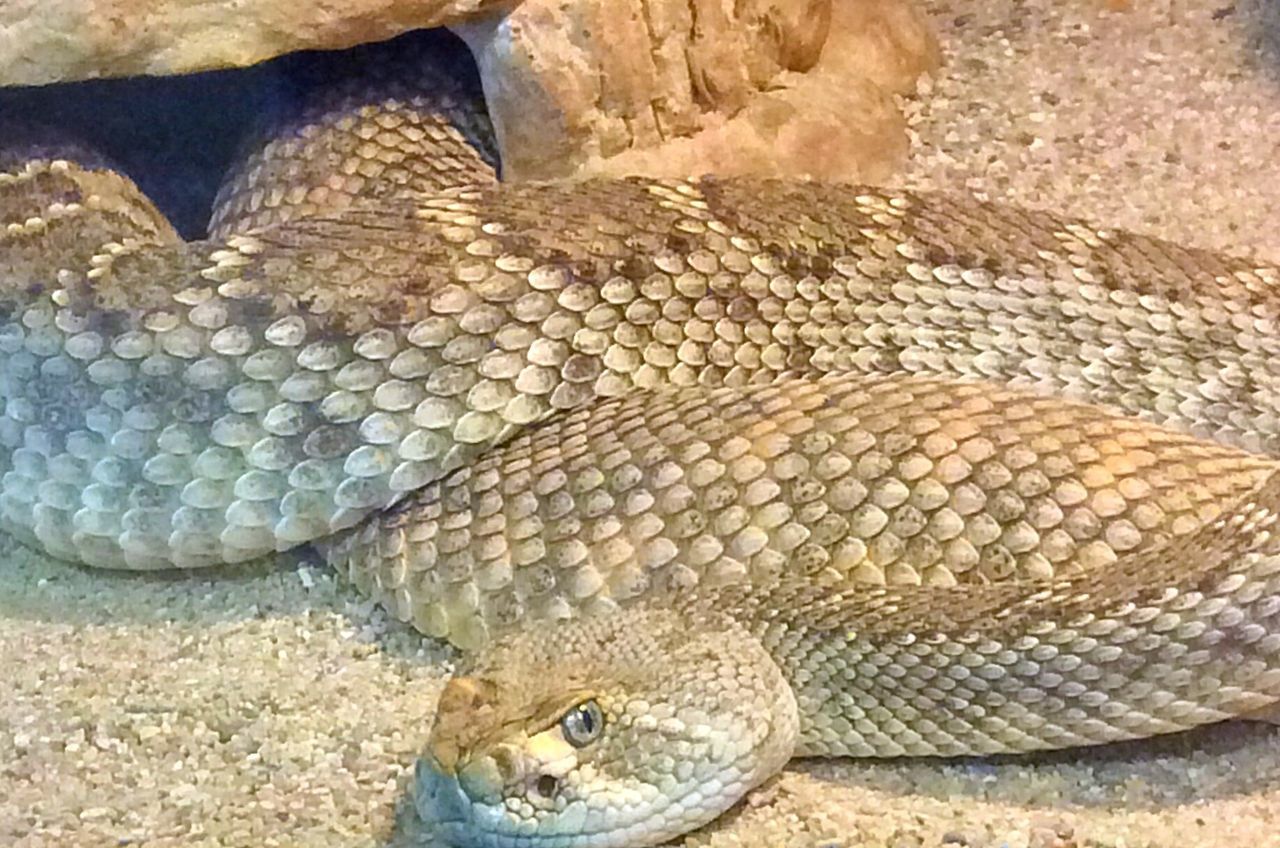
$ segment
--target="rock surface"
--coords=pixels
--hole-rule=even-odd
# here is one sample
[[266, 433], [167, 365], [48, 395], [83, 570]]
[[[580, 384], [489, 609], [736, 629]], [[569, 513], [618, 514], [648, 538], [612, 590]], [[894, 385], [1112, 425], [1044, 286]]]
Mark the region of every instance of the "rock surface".
[[333, 49], [389, 38], [411, 29], [437, 27], [496, 11], [512, 0], [351, 0], [347, 2], [283, 3], [272, 0], [49, 0], [1, 0], [0, 5], [0, 86], [31, 85], [105, 77], [179, 74], [211, 69], [247, 66], [294, 50]]
[[770, 173], [879, 181], [901, 162], [907, 146], [904, 122], [890, 95], [911, 90], [918, 75], [939, 65], [938, 45], [918, 7], [905, 0], [674, 0], [529, 0], [515, 5], [497, 0], [355, 0], [342, 4], [284, 4], [261, 0], [243, 0], [236, 4], [182, 0], [133, 4], [116, 0], [0, 1], [0, 86], [135, 75], [168, 75], [253, 64], [278, 54], [304, 48], [335, 48], [389, 37], [406, 29], [450, 25], [466, 39], [477, 61], [498, 134], [508, 179], [588, 173]]
[[896, 0], [745, 0], [728, 12], [720, 0], [614, 0], [608, 3], [567, 0], [527, 0], [508, 15], [455, 27], [475, 55], [503, 152], [505, 173], [514, 178], [559, 176], [570, 173], [771, 173], [847, 179], [883, 179], [906, 152], [905, 127], [890, 94], [911, 90], [918, 75], [939, 65], [938, 45], [916, 5]]

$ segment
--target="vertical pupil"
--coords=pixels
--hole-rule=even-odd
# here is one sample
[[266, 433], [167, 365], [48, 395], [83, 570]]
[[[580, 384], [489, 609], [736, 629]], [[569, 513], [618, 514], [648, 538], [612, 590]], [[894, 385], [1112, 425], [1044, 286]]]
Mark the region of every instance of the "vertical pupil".
[[580, 708], [579, 713], [580, 722], [585, 733], [590, 734], [593, 732], [594, 721], [590, 711], [585, 708]]

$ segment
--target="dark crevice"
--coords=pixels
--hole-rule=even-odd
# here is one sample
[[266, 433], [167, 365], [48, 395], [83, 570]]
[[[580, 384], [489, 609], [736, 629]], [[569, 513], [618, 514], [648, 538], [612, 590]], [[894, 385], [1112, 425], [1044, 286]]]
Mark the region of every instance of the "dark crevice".
[[292, 106], [309, 91], [351, 71], [363, 53], [375, 50], [408, 57], [430, 54], [461, 76], [475, 77], [474, 63], [462, 42], [444, 29], [411, 32], [386, 42], [339, 51], [306, 51], [274, 59], [249, 68], [208, 72], [179, 76], [99, 80], [28, 87], [0, 88], [0, 150], [26, 145], [32, 125], [39, 127], [38, 137], [64, 139], [102, 154], [108, 162], [131, 177], [187, 239], [204, 235], [213, 200], [225, 172], [260, 119]]

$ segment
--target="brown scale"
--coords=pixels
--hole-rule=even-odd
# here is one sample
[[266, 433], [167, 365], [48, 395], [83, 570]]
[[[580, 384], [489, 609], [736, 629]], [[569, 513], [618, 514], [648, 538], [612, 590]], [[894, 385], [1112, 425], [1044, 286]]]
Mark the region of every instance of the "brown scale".
[[[459, 185], [491, 183], [495, 180], [493, 132], [479, 92], [479, 80], [443, 70], [441, 56], [399, 55], [393, 61], [366, 47], [357, 73], [303, 96], [301, 105], [267, 122], [251, 139], [218, 193], [209, 230], [214, 240], [315, 215], [331, 216], [359, 202], [374, 201], [384, 203], [417, 195], [432, 195]], [[444, 47], [434, 53], [449, 55]]]
[[762, 586], [799, 573], [817, 582], [940, 586], [1060, 577], [1110, 565], [1124, 555], [1194, 531], [1255, 486], [1275, 467], [1273, 462], [1080, 404], [935, 379], [839, 375], [736, 390], [671, 389], [643, 393], [558, 417], [516, 438], [471, 467], [425, 488], [330, 550], [329, 557], [402, 617], [426, 632], [469, 647], [485, 640], [488, 626], [608, 608], [658, 587], [680, 589], [748, 580]]
[[[28, 299], [32, 288], [38, 291], [55, 287], [49, 272], [84, 269], [108, 251], [109, 246], [127, 244], [152, 247], [179, 243], [178, 235], [163, 216], [128, 178], [101, 165], [83, 169], [73, 168], [52, 158], [32, 158], [0, 173], [0, 194], [5, 200], [0, 206], [0, 279], [5, 282], [4, 290], [25, 288]], [[14, 295], [6, 294], [6, 305], [14, 309]], [[41, 153], [65, 152], [40, 148]]]

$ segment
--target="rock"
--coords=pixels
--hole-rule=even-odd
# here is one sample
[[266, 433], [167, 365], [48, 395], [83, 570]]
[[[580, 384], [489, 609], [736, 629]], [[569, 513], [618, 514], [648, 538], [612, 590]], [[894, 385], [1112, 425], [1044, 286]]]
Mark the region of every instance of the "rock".
[[304, 49], [334, 49], [385, 39], [415, 28], [438, 27], [488, 13], [511, 0], [351, 0], [339, 3], [282, 3], [275, 0], [238, 0], [234, 3], [181, 0], [150, 0], [146, 2], [119, 2], [115, 0], [7, 0], [0, 4], [0, 86], [31, 85], [106, 77], [179, 74], [210, 69], [247, 66], [289, 52]]
[[916, 76], [939, 65], [939, 49], [922, 13], [910, 0], [608, 0], [526, 0], [516, 5], [488, 0], [352, 0], [339, 6], [240, 0], [233, 15], [225, 4], [178, 2], [121, 3], [110, 0], [13, 0], [0, 4], [0, 84], [9, 85], [136, 74], [170, 75], [206, 68], [247, 65], [288, 50], [342, 46], [384, 38], [408, 28], [447, 24], [465, 39], [478, 65], [508, 179], [594, 174], [689, 175], [703, 173], [756, 173], [874, 181], [884, 179], [907, 153], [906, 125], [891, 95], [913, 89]]
[[890, 95], [912, 89], [917, 75], [939, 65], [938, 45], [920, 9], [904, 0], [745, 0], [730, 17], [719, 0], [615, 0], [605, 3], [570, 0], [527, 0], [507, 15], [455, 26], [475, 55], [503, 153], [505, 176], [515, 179], [593, 173], [625, 174], [766, 173], [846, 179], [881, 180], [906, 152], [905, 125]]

